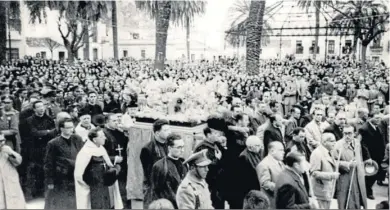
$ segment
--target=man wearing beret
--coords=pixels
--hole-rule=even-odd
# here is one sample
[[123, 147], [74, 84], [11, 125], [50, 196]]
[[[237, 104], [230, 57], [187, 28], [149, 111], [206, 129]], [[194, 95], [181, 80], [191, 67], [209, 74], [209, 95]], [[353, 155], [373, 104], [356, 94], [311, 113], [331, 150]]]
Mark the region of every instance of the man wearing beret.
[[208, 159], [206, 154], [208, 150], [202, 150], [191, 155], [184, 163], [184, 164], [188, 163], [190, 166], [190, 170], [185, 177], [179, 186], [176, 196], [177, 205], [179, 209], [213, 209], [209, 190], [205, 179], [208, 173], [208, 167], [212, 161]]

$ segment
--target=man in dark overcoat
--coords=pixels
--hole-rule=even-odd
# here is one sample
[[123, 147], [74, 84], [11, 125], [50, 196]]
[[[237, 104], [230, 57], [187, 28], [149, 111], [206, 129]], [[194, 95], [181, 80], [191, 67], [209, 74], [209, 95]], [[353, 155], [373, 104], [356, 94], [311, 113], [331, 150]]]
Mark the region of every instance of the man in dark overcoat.
[[[379, 167], [379, 171], [381, 171], [381, 163], [384, 157], [385, 150], [386, 146], [386, 143], [378, 126], [382, 118], [382, 114], [376, 114], [358, 130], [361, 137], [361, 142], [363, 154], [363, 160], [371, 159], [377, 163]], [[373, 176], [366, 176], [366, 182], [367, 198], [374, 200], [372, 188], [377, 180], [383, 180], [383, 177], [377, 177], [383, 175], [380, 173]]]
[[38, 101], [33, 102], [32, 106], [35, 114], [26, 120], [27, 131], [28, 130], [30, 134], [30, 138], [28, 138], [25, 146], [29, 149], [29, 162], [26, 171], [27, 175], [26, 180], [26, 187], [25, 191], [26, 195], [26, 199], [38, 197], [43, 196], [44, 192], [44, 176], [43, 165], [44, 157], [46, 153], [46, 147], [48, 142], [56, 136], [57, 132], [54, 120], [46, 114], [46, 108], [43, 102], [38, 100]]
[[59, 136], [48, 142], [46, 150], [46, 154], [44, 163], [45, 179], [45, 183], [48, 189], [45, 200], [45, 209], [75, 209], [76, 207], [75, 189], [74, 180], [74, 174], [75, 160], [78, 153], [84, 144], [80, 136], [73, 134], [74, 128], [73, 122], [71, 118], [60, 119], [58, 123], [58, 127], [61, 133]]
[[[168, 148], [166, 144], [166, 140], [169, 135], [171, 131], [168, 120], [156, 120], [153, 125], [153, 133], [151, 141], [146, 144], [142, 149], [140, 154], [140, 158], [143, 169], [144, 175], [143, 185], [144, 195], [144, 204], [147, 204], [151, 198], [146, 196], [151, 194], [148, 192], [150, 189], [150, 178], [153, 165], [159, 160], [167, 156], [168, 152]], [[147, 208], [147, 206], [144, 207]]]

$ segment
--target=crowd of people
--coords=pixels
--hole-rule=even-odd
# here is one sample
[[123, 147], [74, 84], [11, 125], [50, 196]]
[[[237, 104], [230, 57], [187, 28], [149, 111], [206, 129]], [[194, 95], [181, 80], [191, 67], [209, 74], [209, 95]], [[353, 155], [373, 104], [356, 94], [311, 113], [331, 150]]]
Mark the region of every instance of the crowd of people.
[[[121, 209], [134, 207], [126, 194], [127, 174], [133, 167], [127, 164], [130, 128], [136, 123], [135, 114], [143, 108], [138, 98], [149, 81], [172, 81], [179, 85], [186, 81], [201, 83], [213, 80], [227, 83], [227, 95], [214, 94], [219, 104], [205, 122], [203, 140], [193, 148], [193, 153], [188, 157], [183, 157], [185, 142], [180, 134], [171, 132], [170, 121], [161, 118], [154, 122], [152, 139], [142, 148], [140, 158], [143, 170], [144, 208], [157, 209], [268, 209], [313, 208], [328, 209], [335, 206], [341, 209], [367, 209], [367, 199], [375, 200], [373, 189], [374, 184], [388, 188], [389, 160], [389, 71], [383, 63], [370, 65], [363, 72], [356, 63], [347, 59], [330, 58], [326, 61], [300, 60], [291, 59], [280, 60], [274, 59], [261, 61], [259, 75], [248, 75], [239, 59], [221, 59], [187, 64], [181, 61], [170, 61], [163, 70], [154, 70], [151, 61], [122, 60], [116, 61], [78, 61], [72, 64], [62, 61], [54, 61], [28, 57], [0, 66], [0, 104], [0, 205], [1, 209], [26, 208], [26, 202], [36, 198], [45, 198], [45, 209]], [[388, 201], [383, 201], [377, 208], [388, 208]]]

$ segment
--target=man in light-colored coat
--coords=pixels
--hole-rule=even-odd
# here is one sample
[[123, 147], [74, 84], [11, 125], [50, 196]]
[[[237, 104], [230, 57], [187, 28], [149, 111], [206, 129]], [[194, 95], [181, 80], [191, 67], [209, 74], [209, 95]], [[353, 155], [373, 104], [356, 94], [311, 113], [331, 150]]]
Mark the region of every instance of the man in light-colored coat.
[[322, 123], [323, 125], [322, 119], [324, 112], [321, 110], [315, 110], [313, 114], [314, 114], [314, 118], [311, 122], [306, 125], [304, 129], [305, 129], [306, 138], [308, 143], [308, 145], [311, 151], [313, 151], [316, 147], [320, 145], [322, 132], [322, 127], [323, 129]]
[[[340, 156], [339, 167], [340, 176], [336, 186], [336, 191], [339, 209], [361, 209], [362, 206], [365, 210], [367, 207], [367, 197], [365, 183], [365, 174], [363, 162], [362, 151], [362, 147], [359, 140], [354, 138], [354, 127], [350, 125], [345, 125], [343, 132], [344, 137], [341, 140], [337, 141], [335, 146], [332, 152], [332, 156], [337, 160]], [[351, 179], [354, 181], [351, 184]]]
[[336, 166], [336, 162], [329, 152], [335, 147], [336, 139], [333, 133], [326, 133], [322, 134], [322, 139], [321, 143], [312, 153], [310, 157], [310, 171], [312, 179], [312, 183], [314, 194], [318, 201], [319, 207], [322, 209], [329, 209], [331, 205], [331, 201], [333, 197], [336, 179], [339, 177]]
[[269, 152], [267, 156], [256, 166], [256, 171], [259, 181], [261, 190], [265, 192], [270, 199], [271, 207], [275, 207], [274, 198], [274, 193], [276, 180], [279, 175], [284, 169], [283, 159], [284, 157], [284, 146], [281, 142], [277, 141], [272, 141], [274, 142], [269, 143], [268, 148]]

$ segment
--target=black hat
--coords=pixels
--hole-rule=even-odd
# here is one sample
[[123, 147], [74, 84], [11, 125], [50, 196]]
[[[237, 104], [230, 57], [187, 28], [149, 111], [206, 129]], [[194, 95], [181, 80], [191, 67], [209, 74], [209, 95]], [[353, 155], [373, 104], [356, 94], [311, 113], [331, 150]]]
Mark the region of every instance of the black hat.
[[104, 127], [105, 123], [105, 116], [102, 114], [97, 114], [99, 115], [94, 115], [92, 118], [92, 122], [95, 126], [100, 127]]
[[44, 98], [49, 98], [56, 97], [56, 91], [52, 90], [49, 91], [44, 94], [42, 94]]
[[85, 115], [90, 115], [91, 117], [91, 112], [90, 114], [89, 110], [88, 110], [84, 108], [80, 110], [79, 113], [79, 118]]
[[225, 131], [226, 129], [226, 125], [225, 121], [222, 117], [216, 116], [210, 116], [207, 120], [207, 126], [212, 129], [214, 129], [220, 131]]

